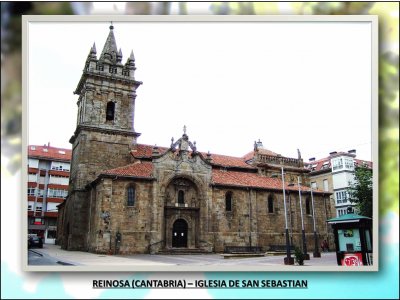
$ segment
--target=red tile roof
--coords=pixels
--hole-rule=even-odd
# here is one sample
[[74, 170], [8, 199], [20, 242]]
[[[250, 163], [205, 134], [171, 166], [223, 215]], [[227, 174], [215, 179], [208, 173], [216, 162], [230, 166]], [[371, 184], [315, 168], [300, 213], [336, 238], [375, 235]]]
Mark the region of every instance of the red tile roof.
[[[211, 163], [214, 165], [226, 167], [235, 167], [251, 169], [255, 169], [256, 168], [246, 163], [244, 159], [240, 157], [236, 157], [216, 154], [211, 154], [211, 159], [212, 159]], [[155, 146], [141, 144], [137, 144], [136, 148], [131, 151], [132, 156], [139, 159], [142, 158], [146, 158], [150, 159], [152, 156], [153, 147]], [[163, 154], [170, 148], [163, 147], [158, 147], [159, 154]], [[207, 157], [207, 153], [201, 152], [202, 156], [205, 158]]]
[[[326, 157], [321, 159], [305, 163], [305, 167], [309, 169], [313, 172], [315, 172], [323, 170], [324, 165], [327, 166], [327, 170], [331, 171], [331, 164], [330, 162], [332, 157], [330, 156], [331, 157]], [[367, 161], [358, 159], [354, 159], [354, 160], [357, 165], [357, 166], [361, 166], [365, 164], [370, 168], [372, 169], [372, 165], [373, 165], [371, 161]], [[340, 152], [334, 155], [337, 156], [341, 154], [349, 154], [345, 152]]]
[[[212, 170], [212, 180], [213, 184], [242, 187], [248, 187], [266, 189], [282, 190], [282, 183], [281, 179], [276, 178], [272, 178], [261, 176], [255, 173], [250, 173], [231, 171]], [[292, 191], [298, 191], [298, 186], [289, 186], [288, 183], [285, 183], [285, 189]], [[300, 186], [301, 191], [310, 191], [310, 187]], [[319, 193], [324, 193], [320, 190], [314, 190], [314, 192]]]
[[362, 166], [364, 164], [368, 166], [368, 168], [371, 168], [372, 170], [373, 164], [371, 161], [360, 160], [358, 159], [354, 159], [357, 164], [357, 166]]
[[[278, 154], [274, 152], [267, 149], [259, 148], [258, 151], [260, 154], [273, 156], [277, 156]], [[246, 154], [242, 157], [245, 161], [247, 161], [254, 158], [254, 157], [256, 153], [255, 151], [252, 151]]]
[[30, 145], [28, 147], [28, 157], [37, 158], [41, 158], [50, 160], [65, 161], [70, 161], [71, 159], [72, 150], [63, 148], [50, 147], [45, 145], [44, 146]]
[[[242, 172], [236, 171], [223, 171], [214, 169], [212, 172], [212, 183], [218, 185], [242, 187], [247, 187], [265, 189], [282, 190], [282, 181], [277, 178], [270, 178], [261, 176], [255, 173]], [[153, 178], [152, 174], [153, 168], [152, 162], [137, 162], [129, 165], [104, 171], [103, 174], [119, 176], [129, 176], [141, 178]], [[285, 189], [293, 191], [298, 191], [298, 186], [289, 186], [287, 182], [285, 185]], [[301, 191], [309, 191], [309, 187], [301, 186]], [[313, 190], [317, 193], [324, 193], [320, 190]]]
[[[131, 150], [130, 154], [136, 158], [151, 158], [153, 149], [154, 146], [142, 144], [137, 144], [135, 148]], [[160, 154], [161, 154], [165, 153], [168, 149], [169, 148], [163, 147], [158, 147], [158, 150]]]
[[[247, 164], [243, 158], [216, 154], [211, 154], [211, 159], [212, 159], [211, 163], [214, 165], [226, 167], [237, 167], [251, 169], [256, 169], [254, 166]], [[203, 153], [202, 154], [204, 158], [208, 154]]]
[[314, 161], [310, 161], [312, 162], [305, 163], [305, 167], [313, 172], [315, 172], [323, 170], [324, 165], [327, 171], [331, 171], [330, 157], [328, 157], [326, 158], [321, 159]]
[[129, 176], [143, 178], [152, 178], [153, 164], [150, 162], [135, 162], [137, 163], [130, 164], [126, 166], [121, 167], [107, 170], [103, 172], [103, 174], [121, 176]]

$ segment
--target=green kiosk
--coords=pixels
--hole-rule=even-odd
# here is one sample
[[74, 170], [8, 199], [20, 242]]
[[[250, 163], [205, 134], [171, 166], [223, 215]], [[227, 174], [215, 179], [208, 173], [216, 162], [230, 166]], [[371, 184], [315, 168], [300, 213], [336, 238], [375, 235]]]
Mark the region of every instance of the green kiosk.
[[332, 227], [334, 231], [336, 250], [337, 261], [338, 265], [349, 266], [353, 266], [372, 265], [373, 262], [372, 257], [372, 219], [368, 217], [363, 216], [352, 213], [348, 213], [336, 218], [329, 219], [327, 221]]

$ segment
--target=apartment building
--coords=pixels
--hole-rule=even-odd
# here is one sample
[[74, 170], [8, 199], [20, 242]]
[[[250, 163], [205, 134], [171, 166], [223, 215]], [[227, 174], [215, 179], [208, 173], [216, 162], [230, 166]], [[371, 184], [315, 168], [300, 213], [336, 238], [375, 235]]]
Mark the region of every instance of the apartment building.
[[334, 151], [330, 153], [328, 157], [317, 160], [314, 158], [310, 158], [308, 163], [305, 164], [306, 168], [310, 169], [310, 181], [313, 189], [321, 189], [331, 193], [335, 204], [336, 214], [338, 217], [344, 214], [346, 214], [349, 208], [354, 209], [354, 204], [349, 201], [349, 196], [347, 190], [349, 188], [350, 184], [354, 182], [354, 173], [356, 166], [363, 166], [372, 169], [372, 162], [358, 159], [356, 159], [356, 150], [351, 150], [347, 152], [338, 152]]
[[34, 233], [43, 238], [44, 243], [54, 244], [56, 239], [58, 210], [57, 206], [64, 201], [68, 194], [68, 189], [70, 169], [71, 151], [70, 149], [51, 147], [50, 144], [41, 146], [35, 145], [28, 145], [28, 174], [27, 193], [28, 229], [28, 233]]

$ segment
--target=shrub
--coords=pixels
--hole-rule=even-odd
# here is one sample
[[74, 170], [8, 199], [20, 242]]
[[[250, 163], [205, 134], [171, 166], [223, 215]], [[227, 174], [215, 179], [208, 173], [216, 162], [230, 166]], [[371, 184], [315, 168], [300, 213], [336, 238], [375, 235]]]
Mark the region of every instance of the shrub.
[[296, 263], [299, 265], [304, 265], [304, 259], [303, 254], [300, 248], [296, 247], [295, 248], [295, 252], [294, 254]]

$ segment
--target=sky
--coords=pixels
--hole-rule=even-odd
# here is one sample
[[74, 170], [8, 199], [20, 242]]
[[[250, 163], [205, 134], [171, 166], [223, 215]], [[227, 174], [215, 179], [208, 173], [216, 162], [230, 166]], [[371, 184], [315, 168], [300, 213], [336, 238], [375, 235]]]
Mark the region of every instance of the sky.
[[[356, 149], [358, 158], [371, 161], [371, 29], [369, 24], [353, 22], [340, 23], [324, 22], [222, 22], [121, 22], [113, 21], [117, 47], [122, 49], [124, 64], [132, 49], [136, 60], [135, 80], [144, 81], [137, 91], [135, 114], [135, 131], [141, 133], [138, 143], [169, 147], [172, 136], [176, 140], [182, 135], [185, 124], [190, 141], [196, 141], [199, 151], [236, 156], [242, 156], [253, 150], [254, 141], [261, 140], [265, 148], [285, 156], [296, 157], [298, 148], [306, 162], [310, 157], [322, 158], [328, 156], [329, 152]], [[79, 81], [89, 51], [94, 42], [99, 56], [109, 32], [109, 22], [31, 22], [29, 26], [28, 57], [28, 144], [42, 145], [49, 143], [54, 147], [72, 148], [68, 141], [76, 127], [77, 105], [78, 95], [72, 95]]]

